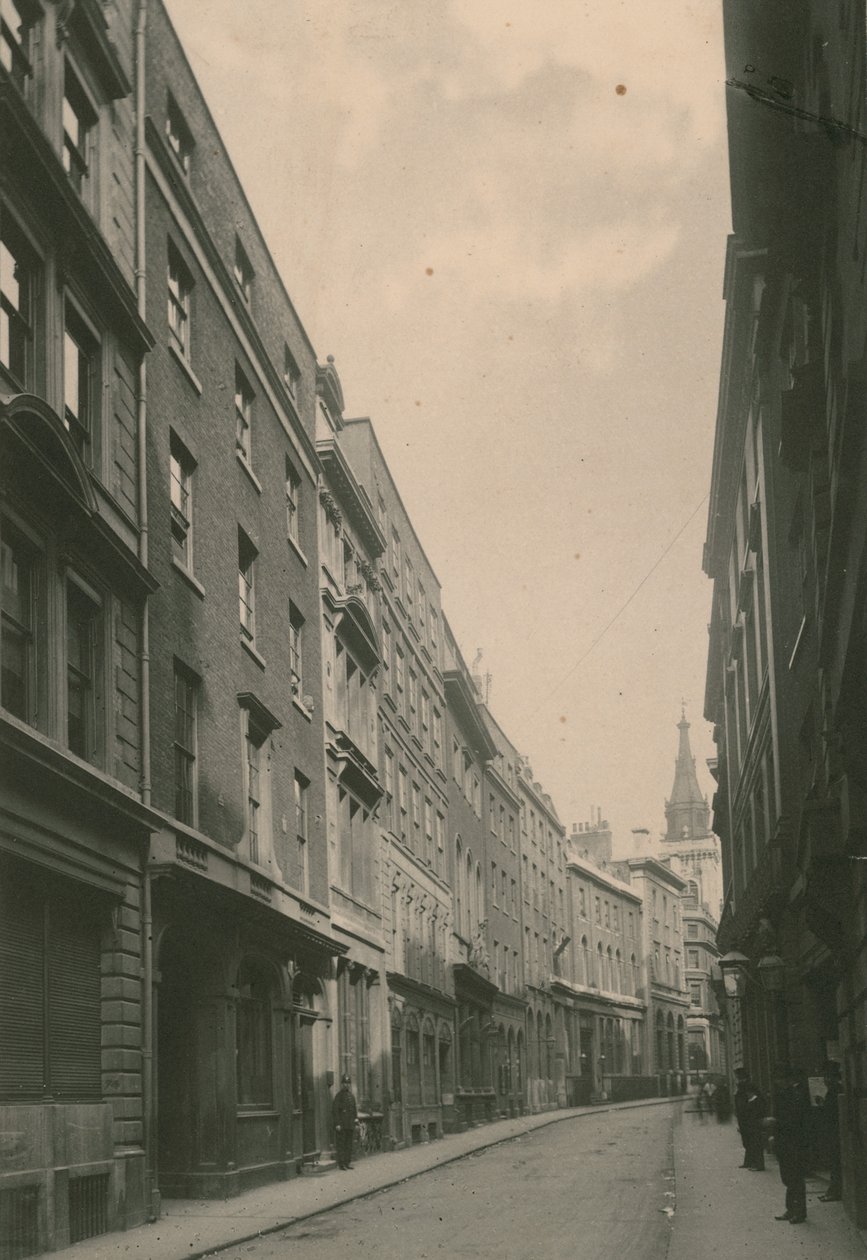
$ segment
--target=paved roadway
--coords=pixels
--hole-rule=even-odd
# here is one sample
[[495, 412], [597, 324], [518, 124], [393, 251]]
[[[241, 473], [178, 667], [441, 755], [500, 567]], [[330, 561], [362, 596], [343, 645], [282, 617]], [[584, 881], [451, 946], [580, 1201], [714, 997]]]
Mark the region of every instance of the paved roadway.
[[[330, 1260], [343, 1255], [376, 1255], [377, 1260], [426, 1260], [467, 1257], [483, 1260], [665, 1260], [669, 1247], [674, 1199], [673, 1148], [674, 1125], [680, 1123], [680, 1109], [650, 1106], [560, 1122], [426, 1173], [402, 1184], [218, 1254], [233, 1260]], [[331, 1174], [351, 1179], [353, 1172]]]

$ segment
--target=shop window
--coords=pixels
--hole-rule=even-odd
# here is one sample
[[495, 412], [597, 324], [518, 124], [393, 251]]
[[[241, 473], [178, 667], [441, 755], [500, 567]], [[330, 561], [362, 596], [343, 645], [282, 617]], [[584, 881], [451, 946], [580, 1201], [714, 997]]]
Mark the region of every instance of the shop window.
[[237, 1043], [236, 1047], [238, 1103], [240, 1107], [267, 1107], [273, 1102], [273, 1069], [271, 1001], [271, 978], [266, 968], [253, 960], [245, 960], [240, 970], [238, 984]]

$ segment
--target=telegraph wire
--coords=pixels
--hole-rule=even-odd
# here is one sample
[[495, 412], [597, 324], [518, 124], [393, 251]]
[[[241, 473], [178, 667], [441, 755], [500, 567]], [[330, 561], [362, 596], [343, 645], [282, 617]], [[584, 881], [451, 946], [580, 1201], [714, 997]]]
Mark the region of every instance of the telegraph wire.
[[628, 597], [597, 635], [586, 650], [579, 658], [561, 677], [530, 714], [530, 718], [536, 715], [560, 688], [577, 670], [590, 655], [629, 606], [681, 537], [710, 496], [706, 493], [702, 498]]

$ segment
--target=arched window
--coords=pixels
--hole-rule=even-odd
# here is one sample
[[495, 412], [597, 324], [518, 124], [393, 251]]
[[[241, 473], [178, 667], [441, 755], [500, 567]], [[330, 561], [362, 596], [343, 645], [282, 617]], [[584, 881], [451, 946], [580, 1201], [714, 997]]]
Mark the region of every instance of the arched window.
[[475, 871], [474, 919], [471, 930], [475, 930], [484, 917], [484, 898], [481, 867], [477, 862]]
[[599, 987], [603, 989], [605, 988], [603, 953], [602, 943], [600, 941], [597, 946], [596, 974], [594, 980], [595, 984]]
[[632, 982], [631, 993], [637, 996], [639, 987], [639, 981], [638, 966], [635, 954], [632, 953], [630, 962], [631, 970], [631, 978]]
[[621, 954], [618, 948], [615, 955], [615, 982], [614, 987], [615, 991], [620, 992], [624, 991]]
[[423, 1099], [425, 1103], [431, 1105], [437, 1102], [436, 1084], [437, 1068], [436, 1064], [437, 1052], [435, 1028], [432, 1019], [426, 1018], [422, 1028], [421, 1058]]
[[465, 919], [463, 927], [463, 934], [467, 940], [471, 939], [474, 914], [474, 908], [472, 904], [474, 886], [472, 853], [468, 850], [466, 855], [465, 870]]
[[421, 1105], [421, 1045], [418, 1021], [413, 1013], [406, 1020], [405, 1029], [406, 1050], [407, 1100], [410, 1105]]
[[607, 950], [607, 991], [614, 991], [616, 987], [614, 978], [613, 959], [612, 949], [610, 945]]
[[588, 986], [591, 982], [591, 960], [587, 937], [586, 935], [581, 937], [581, 952], [579, 960], [579, 964], [580, 972], [578, 981]]

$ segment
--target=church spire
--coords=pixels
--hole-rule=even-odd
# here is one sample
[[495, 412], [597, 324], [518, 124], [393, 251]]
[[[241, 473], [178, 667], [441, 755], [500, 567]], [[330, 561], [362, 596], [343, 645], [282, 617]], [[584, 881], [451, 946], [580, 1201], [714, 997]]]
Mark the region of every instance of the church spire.
[[685, 718], [685, 702], [682, 700], [682, 714], [679, 724], [679, 744], [675, 770], [674, 782], [670, 799], [666, 801], [665, 809], [667, 824], [666, 839], [672, 841], [708, 835], [708, 805], [699, 785], [689, 739], [690, 724]]

